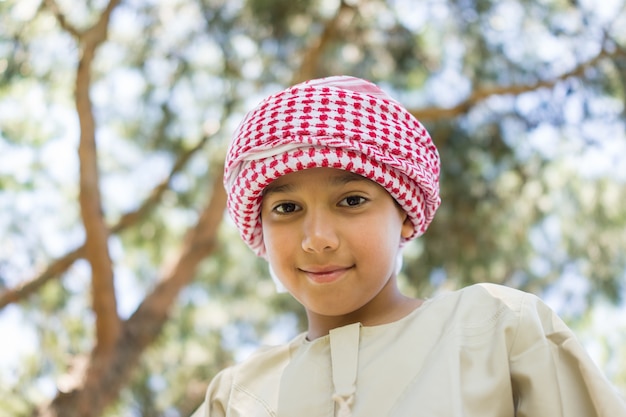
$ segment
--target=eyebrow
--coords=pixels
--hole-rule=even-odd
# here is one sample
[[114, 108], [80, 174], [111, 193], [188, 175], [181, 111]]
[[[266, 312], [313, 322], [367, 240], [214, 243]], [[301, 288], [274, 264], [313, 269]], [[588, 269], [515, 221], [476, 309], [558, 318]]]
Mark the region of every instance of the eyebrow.
[[276, 193], [287, 192], [292, 191], [295, 187], [291, 184], [275, 185], [271, 182], [266, 188], [262, 190], [261, 196], [266, 196], [272, 193]]
[[[368, 179], [360, 175], [350, 172], [346, 171], [340, 175], [337, 175], [330, 178], [328, 180], [329, 185], [341, 186], [352, 182], [359, 181], [368, 181]], [[297, 188], [292, 184], [286, 183], [288, 184], [276, 185], [270, 183], [262, 192], [261, 196], [265, 196], [272, 193], [289, 192], [293, 191]]]
[[360, 175], [350, 172], [346, 171], [340, 175], [334, 177], [329, 181], [331, 185], [343, 185], [347, 184], [351, 182], [360, 181], [369, 181], [368, 179]]

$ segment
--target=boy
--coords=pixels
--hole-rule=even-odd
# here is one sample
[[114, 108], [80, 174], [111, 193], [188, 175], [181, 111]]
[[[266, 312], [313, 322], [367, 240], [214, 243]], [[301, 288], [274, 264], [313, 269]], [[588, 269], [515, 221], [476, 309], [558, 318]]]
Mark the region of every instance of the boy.
[[402, 244], [426, 232], [439, 204], [439, 155], [427, 131], [413, 116], [371, 82], [351, 77], [341, 76], [309, 81], [269, 97], [247, 115], [235, 133], [227, 156], [224, 182], [229, 196], [228, 208], [246, 244], [267, 260], [276, 279], [305, 307], [309, 329], [284, 346], [263, 350], [244, 362], [221, 372], [212, 382], [197, 416], [286, 416], [290, 417], [371, 416], [460, 416], [475, 417], [537, 416], [557, 417], [626, 416], [626, 407], [562, 321], [535, 296], [493, 284], [476, 285], [428, 300], [413, 299], [399, 292], [396, 277]]

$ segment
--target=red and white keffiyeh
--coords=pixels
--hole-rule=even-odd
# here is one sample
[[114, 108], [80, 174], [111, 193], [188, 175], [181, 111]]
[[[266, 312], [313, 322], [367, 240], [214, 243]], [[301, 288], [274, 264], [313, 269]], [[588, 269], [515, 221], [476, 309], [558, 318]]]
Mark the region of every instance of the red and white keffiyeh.
[[439, 189], [440, 162], [438, 152], [429, 134], [422, 124], [401, 105], [371, 82], [350, 76], [334, 76], [301, 83], [269, 97], [247, 114], [235, 132], [226, 157], [224, 183], [228, 196], [228, 209], [243, 239], [258, 256], [265, 256], [260, 215], [263, 188], [279, 177], [300, 170], [321, 167], [343, 169], [363, 176], [383, 186], [406, 212], [414, 226], [414, 232], [410, 239], [420, 236], [425, 232], [440, 204]]

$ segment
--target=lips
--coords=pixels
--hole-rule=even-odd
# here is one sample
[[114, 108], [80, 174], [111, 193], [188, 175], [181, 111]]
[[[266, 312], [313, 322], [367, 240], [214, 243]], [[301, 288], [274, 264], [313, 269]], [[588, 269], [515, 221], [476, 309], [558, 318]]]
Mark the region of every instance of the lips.
[[343, 277], [348, 270], [352, 269], [352, 266], [347, 267], [339, 266], [325, 266], [323, 267], [311, 267], [301, 268], [300, 270], [306, 275], [308, 279], [315, 283], [321, 284], [325, 284], [330, 283], [337, 281]]

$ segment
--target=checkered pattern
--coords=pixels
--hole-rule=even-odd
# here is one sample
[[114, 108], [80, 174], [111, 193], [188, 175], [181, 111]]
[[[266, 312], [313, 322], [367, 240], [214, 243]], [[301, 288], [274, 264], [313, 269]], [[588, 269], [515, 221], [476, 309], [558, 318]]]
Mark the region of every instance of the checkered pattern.
[[432, 220], [440, 203], [439, 190], [439, 155], [426, 129], [407, 110], [372, 83], [355, 77], [335, 76], [301, 83], [267, 98], [256, 108], [247, 114], [235, 133], [226, 158], [224, 182], [228, 195], [228, 209], [243, 239], [257, 255], [264, 256], [265, 251], [260, 220], [260, 210], [263, 189], [276, 178], [295, 171], [319, 167], [328, 167], [346, 170], [363, 176], [383, 186], [408, 214], [414, 226], [414, 233], [409, 239], [422, 235]]

